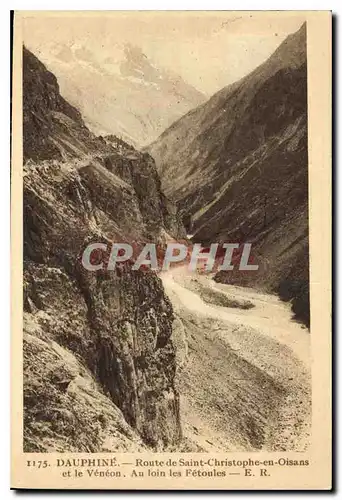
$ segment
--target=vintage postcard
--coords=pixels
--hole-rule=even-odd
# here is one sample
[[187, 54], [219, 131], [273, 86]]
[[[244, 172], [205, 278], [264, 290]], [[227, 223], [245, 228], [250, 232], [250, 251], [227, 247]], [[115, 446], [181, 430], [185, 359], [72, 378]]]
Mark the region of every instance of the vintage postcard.
[[332, 488], [331, 342], [331, 13], [327, 11], [18, 11], [14, 13], [12, 114], [12, 485], [16, 489], [221, 490], [327, 490]]

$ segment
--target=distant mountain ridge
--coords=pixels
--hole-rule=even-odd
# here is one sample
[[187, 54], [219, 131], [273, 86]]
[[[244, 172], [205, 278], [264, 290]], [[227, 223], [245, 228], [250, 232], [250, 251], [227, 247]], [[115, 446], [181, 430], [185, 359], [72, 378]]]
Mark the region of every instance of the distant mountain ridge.
[[114, 134], [138, 148], [151, 142], [174, 121], [199, 104], [205, 101], [206, 96], [186, 82], [178, 75], [168, 70], [158, 67], [142, 52], [141, 48], [126, 43], [115, 56], [104, 56], [96, 54], [80, 42], [70, 46], [58, 43], [53, 43], [36, 53], [44, 63], [57, 77], [64, 97], [80, 110], [88, 127], [98, 135]]
[[306, 297], [302, 316], [308, 322], [308, 183], [306, 29], [304, 24], [297, 32], [287, 37], [267, 61], [239, 81], [222, 89], [206, 102], [188, 113], [170, 127], [153, 143], [145, 149], [155, 158], [165, 193], [178, 204], [194, 240], [205, 243], [221, 241], [240, 242], [251, 242], [260, 266], [259, 272], [248, 276], [220, 273], [216, 279], [223, 281], [227, 280], [257, 285], [279, 292], [289, 300], [298, 293]]

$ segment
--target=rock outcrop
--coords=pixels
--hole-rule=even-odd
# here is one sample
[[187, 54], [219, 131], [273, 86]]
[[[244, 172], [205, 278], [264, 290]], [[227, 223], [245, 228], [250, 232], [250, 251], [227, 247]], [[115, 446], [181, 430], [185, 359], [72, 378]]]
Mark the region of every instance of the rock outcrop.
[[259, 286], [278, 293], [287, 300], [294, 300], [294, 312], [308, 324], [309, 320], [308, 287], [309, 274], [308, 241], [308, 180], [306, 29], [304, 24], [299, 31], [288, 37], [268, 60], [243, 79], [223, 89], [204, 104], [191, 111], [168, 129], [147, 149], [156, 160], [165, 193], [177, 203], [184, 216], [189, 232], [194, 234], [193, 240], [207, 244], [211, 242], [251, 242], [254, 250], [255, 259], [260, 265], [258, 273], [220, 273], [218, 280]]
[[150, 271], [133, 271], [128, 264], [109, 271], [88, 272], [81, 265], [81, 253], [90, 241], [163, 241], [166, 234], [176, 238], [183, 233], [176, 213], [164, 196], [153, 160], [148, 154], [143, 154], [114, 137], [96, 137], [87, 129], [79, 112], [61, 97], [56, 79], [32, 53], [24, 48], [23, 61], [24, 128], [24, 381], [25, 451], [137, 451], [150, 447], [161, 450], [180, 441], [179, 398], [174, 383], [176, 365], [174, 347], [171, 340], [173, 311], [158, 275]]

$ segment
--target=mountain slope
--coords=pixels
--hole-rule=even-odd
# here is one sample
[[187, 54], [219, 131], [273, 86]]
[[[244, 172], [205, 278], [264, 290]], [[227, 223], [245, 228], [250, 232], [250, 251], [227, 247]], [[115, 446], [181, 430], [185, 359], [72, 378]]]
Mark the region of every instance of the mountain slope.
[[242, 275], [238, 273], [222, 273], [215, 279], [256, 285], [278, 291], [287, 299], [292, 298], [297, 294], [306, 296], [302, 317], [308, 323], [308, 177], [306, 67], [306, 28], [304, 24], [299, 31], [287, 38], [267, 61], [243, 79], [221, 90], [206, 103], [193, 110], [171, 126], [147, 149], [155, 159], [166, 194], [176, 201], [196, 241], [207, 243], [220, 241], [231, 242], [252, 242], [259, 267], [259, 272]]
[[162, 68], [157, 68], [138, 47], [127, 44], [111, 57], [95, 53], [80, 43], [69, 46], [57, 43], [40, 47], [39, 53], [42, 60], [57, 77], [64, 96], [81, 111], [84, 119], [90, 129], [99, 135], [114, 134], [138, 147], [148, 144], [175, 120], [205, 100], [205, 96], [195, 88], [185, 82], [180, 76]]
[[25, 451], [67, 451], [74, 452], [137, 451], [150, 447], [161, 449], [179, 442], [181, 435], [179, 415], [179, 397], [174, 385], [176, 365], [174, 348], [171, 340], [173, 312], [160, 280], [153, 272], [132, 270], [128, 264], [112, 271], [87, 272], [80, 263], [82, 253], [88, 242], [163, 241], [168, 233], [177, 238], [180, 230], [177, 220], [160, 188], [160, 183], [153, 160], [149, 155], [139, 153], [119, 139], [96, 137], [87, 129], [79, 112], [61, 97], [56, 79], [32, 53], [24, 48], [23, 61], [24, 131], [24, 385]]

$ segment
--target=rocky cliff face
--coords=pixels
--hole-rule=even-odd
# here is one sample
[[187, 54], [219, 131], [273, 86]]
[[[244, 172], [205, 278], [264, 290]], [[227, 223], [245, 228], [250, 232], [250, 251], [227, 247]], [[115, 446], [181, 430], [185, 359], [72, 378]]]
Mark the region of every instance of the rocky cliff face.
[[306, 29], [304, 25], [298, 32], [288, 37], [268, 60], [245, 78], [221, 90], [206, 103], [190, 112], [164, 132], [148, 149], [156, 160], [165, 192], [178, 203], [195, 241], [206, 243], [215, 242], [252, 242], [259, 267], [259, 272], [246, 274], [222, 273], [216, 278], [221, 281], [232, 281], [265, 287], [270, 290], [277, 291], [286, 299], [298, 298], [299, 302], [294, 308], [305, 322], [309, 322], [308, 291], [308, 184], [306, 58]]
[[182, 233], [175, 212], [163, 194], [153, 160], [149, 155], [140, 153], [114, 137], [96, 137], [86, 127], [79, 112], [61, 97], [56, 79], [32, 53], [24, 49], [23, 72], [24, 126], [24, 381], [25, 451], [89, 451], [138, 450], [150, 447], [161, 449], [178, 442], [181, 436], [178, 394], [174, 387], [175, 353], [171, 339], [173, 316], [172, 308], [158, 276], [148, 271], [134, 271], [128, 266], [117, 267], [114, 271], [88, 272], [80, 263], [81, 253], [89, 241], [163, 241], [165, 235], [178, 236]]

